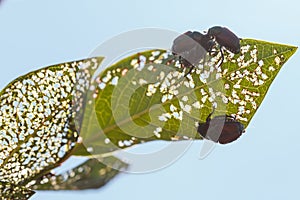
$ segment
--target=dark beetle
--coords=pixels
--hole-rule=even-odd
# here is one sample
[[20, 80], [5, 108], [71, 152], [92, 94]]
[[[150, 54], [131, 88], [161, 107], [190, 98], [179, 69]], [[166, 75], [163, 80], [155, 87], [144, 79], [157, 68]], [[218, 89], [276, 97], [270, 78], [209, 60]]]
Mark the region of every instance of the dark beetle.
[[197, 130], [200, 134], [203, 137], [209, 140], [213, 141], [217, 143], [218, 142], [221, 144], [226, 144], [234, 141], [240, 137], [244, 131], [244, 126], [233, 117], [231, 116], [225, 115], [217, 116], [212, 119], [211, 118], [212, 112], [207, 118], [205, 123], [199, 123], [198, 130]]
[[173, 41], [172, 50], [173, 53], [180, 56], [180, 61], [184, 68], [185, 67], [193, 67], [200, 62], [200, 60], [204, 58], [205, 54], [211, 50], [213, 46], [213, 42], [210, 38], [210, 36], [201, 34], [201, 33], [196, 31], [192, 32], [193, 31], [188, 31], [179, 36]]
[[232, 53], [236, 54], [240, 52], [240, 39], [232, 32], [228, 29], [224, 27], [218, 26], [214, 26], [208, 30], [207, 34], [202, 34], [196, 31], [192, 32], [193, 31], [188, 31], [182, 34], [175, 39], [172, 46], [172, 51], [175, 55], [179, 55], [179, 61], [183, 67], [191, 67], [190, 71], [186, 74], [189, 74], [196, 64], [198, 64], [201, 60], [201, 59], [205, 60], [206, 52], [210, 53], [214, 52], [213, 50], [218, 44], [220, 48], [221, 56], [221, 61], [219, 65], [223, 64], [224, 57], [222, 48], [224, 47]]
[[208, 30], [207, 35], [208, 36], [212, 39], [210, 40], [215, 40], [220, 46], [221, 57], [221, 61], [219, 65], [218, 66], [222, 65], [224, 58], [222, 47], [226, 48], [226, 49], [235, 54], [238, 54], [240, 51], [240, 40], [235, 34], [225, 27], [218, 26], [214, 26]]
[[225, 48], [231, 52], [235, 54], [238, 54], [240, 51], [240, 40], [235, 34], [225, 27], [218, 26], [214, 26], [208, 30], [207, 35], [216, 40], [216, 41], [220, 46]]

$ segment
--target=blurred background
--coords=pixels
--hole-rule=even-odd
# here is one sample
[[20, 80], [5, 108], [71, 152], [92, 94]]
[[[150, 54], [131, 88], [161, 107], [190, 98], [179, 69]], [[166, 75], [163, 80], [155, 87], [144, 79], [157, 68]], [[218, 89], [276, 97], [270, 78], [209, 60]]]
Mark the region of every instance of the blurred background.
[[[12, 80], [26, 73], [44, 66], [87, 57], [97, 45], [116, 35], [133, 29], [149, 27], [168, 29], [179, 32], [190, 30], [204, 31], [215, 25], [220, 25], [228, 27], [241, 38], [252, 38], [292, 45], [299, 46], [300, 25], [299, 1], [288, 0], [284, 1], [272, 0], [263, 1], [255, 0], [242, 2], [237, 0], [218, 1], [174, 0], [169, 2], [156, 0], [148, 1], [129, 0], [125, 1], [73, 0], [2, 0], [0, 6], [0, 56], [1, 60], [0, 87], [4, 87]], [[273, 83], [264, 101], [241, 138], [235, 142], [224, 146], [218, 145], [210, 155], [202, 161], [198, 158], [203, 141], [196, 141], [181, 158], [168, 167], [153, 173], [143, 174], [122, 174], [115, 178], [105, 187], [98, 190], [55, 192], [39, 192], [30, 199], [36, 200], [89, 199], [126, 199], [137, 200], [170, 199], [174, 200], [185, 199], [236, 200], [271, 199], [275, 200], [288, 199], [299, 199], [300, 167], [300, 150], [299, 117], [298, 113], [300, 109], [298, 105], [300, 94], [299, 90], [300, 82], [299, 52], [297, 52], [284, 66]]]

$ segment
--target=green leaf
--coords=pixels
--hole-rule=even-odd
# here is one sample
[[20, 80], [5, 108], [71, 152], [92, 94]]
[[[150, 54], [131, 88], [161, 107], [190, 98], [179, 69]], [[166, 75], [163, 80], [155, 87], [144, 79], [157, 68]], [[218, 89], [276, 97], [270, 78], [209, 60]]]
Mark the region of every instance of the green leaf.
[[119, 172], [119, 170], [123, 169], [127, 168], [127, 165], [116, 158], [112, 157], [105, 158], [105, 163], [110, 163], [114, 168], [118, 168], [118, 170], [111, 168], [103, 164], [96, 159], [90, 159], [85, 162], [77, 167], [73, 169], [56, 176], [49, 174], [33, 186], [33, 189], [38, 190], [78, 190], [99, 188], [105, 185], [109, 181], [116, 176]]
[[[215, 105], [216, 109], [214, 115], [226, 114], [233, 116], [246, 127], [247, 127], [256, 111], [261, 104], [271, 84], [283, 65], [296, 51], [297, 47], [249, 39], [242, 39], [240, 54], [235, 54], [225, 51], [223, 64], [218, 66], [221, 59], [221, 52], [206, 61], [204, 67], [201, 63], [191, 74], [184, 77], [187, 70], [181, 68], [177, 57], [164, 50], [153, 50], [142, 52], [126, 58], [111, 66], [99, 75], [95, 92], [88, 114], [89, 118], [83, 123], [86, 128], [82, 130], [83, 144], [94, 154], [103, 154], [144, 142], [158, 140], [174, 141], [192, 139], [202, 139], [196, 130], [199, 121], [205, 121]], [[74, 153], [79, 155], [84, 154], [79, 147]]]
[[87, 92], [90, 87], [90, 82], [93, 74], [102, 60], [102, 57], [94, 58], [59, 64], [43, 68], [29, 73], [14, 80], [3, 89], [0, 94], [0, 181], [14, 185], [29, 187], [39, 178], [68, 158], [78, 139], [78, 132], [83, 116]]

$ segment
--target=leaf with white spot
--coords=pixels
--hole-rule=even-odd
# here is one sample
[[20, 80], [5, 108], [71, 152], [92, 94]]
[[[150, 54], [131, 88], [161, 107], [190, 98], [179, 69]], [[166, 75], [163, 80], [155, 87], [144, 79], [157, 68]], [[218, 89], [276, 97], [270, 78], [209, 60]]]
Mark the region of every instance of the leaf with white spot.
[[222, 80], [227, 86], [224, 96], [228, 101], [227, 106], [226, 113], [233, 116], [247, 127], [251, 119], [262, 102], [267, 93], [268, 89], [283, 65], [296, 51], [297, 47], [249, 39], [241, 40], [241, 53], [230, 59], [227, 53], [228, 60], [222, 65], [221, 69], [223, 72], [226, 68], [226, 73], [222, 73]]
[[[89, 110], [89, 117], [84, 124], [86, 128], [83, 132], [83, 142], [85, 146], [92, 147], [94, 154], [102, 154], [148, 141], [161, 140], [169, 141], [191, 139], [203, 139], [197, 132], [197, 122], [206, 120], [207, 116], [211, 113], [214, 105], [216, 109], [214, 116], [226, 114], [233, 116], [246, 127], [262, 102], [270, 85], [283, 65], [296, 51], [296, 47], [243, 38], [241, 42], [241, 53], [235, 54], [225, 51], [223, 65], [217, 66], [221, 59], [220, 52], [206, 62], [204, 67], [200, 63], [188, 76], [184, 77], [185, 71], [176, 61], [173, 55], [163, 50], [151, 50], [128, 57], [109, 67], [99, 75], [92, 105]], [[78, 147], [77, 155], [85, 154]], [[158, 134], [157, 128], [161, 130]]]
[[[92, 76], [95, 71], [98, 67], [103, 58], [99, 57], [59, 64], [43, 68], [29, 73], [16, 79], [7, 85], [0, 93], [0, 182], [1, 189], [6, 188], [6, 183], [23, 187], [30, 187], [34, 181], [57, 166], [71, 155], [71, 152], [77, 142], [79, 134], [78, 129], [81, 125], [87, 93], [89, 89]], [[1, 190], [1, 194], [6, 191]]]
[[[181, 80], [184, 74], [177, 71], [177, 68], [154, 64], [156, 62], [162, 62], [165, 51], [160, 51], [156, 55], [152, 66], [145, 62], [146, 66], [141, 69], [139, 66], [141, 55], [146, 58], [153, 57], [153, 53], [159, 51], [149, 51], [129, 57], [121, 61], [109, 68], [97, 78], [95, 95], [91, 95], [94, 99], [90, 101], [86, 108], [85, 116], [90, 116], [84, 120], [81, 132], [84, 146], [93, 148], [92, 154], [102, 154], [131, 146], [146, 141], [157, 140], [155, 139], [171, 140], [177, 133], [180, 127], [183, 131], [182, 126], [183, 112], [179, 105], [180, 99], [174, 99], [177, 95], [181, 93]], [[192, 112], [192, 107], [188, 105], [189, 101], [196, 102], [195, 98], [184, 99], [185, 110]], [[75, 153], [77, 155], [86, 155], [79, 147]], [[173, 84], [178, 86], [171, 88], [172, 92], [164, 92]], [[195, 136], [195, 128], [191, 128], [190, 137]], [[115, 77], [118, 77], [118, 84], [111, 84]], [[187, 128], [190, 123], [190, 119], [184, 123]], [[179, 82], [174, 83], [174, 78], [178, 78]], [[182, 137], [187, 135], [181, 131]], [[161, 104], [164, 107], [154, 107]], [[134, 115], [133, 119], [128, 116]], [[162, 84], [161, 80], [165, 80]], [[148, 84], [150, 80], [152, 83]], [[118, 118], [117, 121], [114, 117]]]
[[124, 169], [128, 168], [126, 164], [118, 159], [113, 157], [105, 157], [105, 163], [110, 163], [111, 166], [114, 166], [114, 168], [109, 167], [107, 164], [104, 164], [96, 159], [90, 159], [75, 168], [58, 175], [49, 174], [45, 176], [33, 186], [33, 190], [79, 190], [100, 188], [113, 178], [120, 172], [113, 168]]

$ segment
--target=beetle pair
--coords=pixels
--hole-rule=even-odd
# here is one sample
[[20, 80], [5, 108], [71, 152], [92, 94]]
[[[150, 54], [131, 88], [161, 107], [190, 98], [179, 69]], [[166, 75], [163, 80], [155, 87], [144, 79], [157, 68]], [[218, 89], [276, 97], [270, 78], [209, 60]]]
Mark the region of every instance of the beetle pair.
[[207, 118], [205, 123], [199, 123], [198, 129], [197, 130], [201, 136], [207, 139], [217, 143], [218, 142], [221, 144], [225, 144], [230, 143], [236, 140], [245, 132], [244, 129], [244, 125], [236, 120], [233, 116], [223, 115], [217, 116], [212, 119], [211, 120], [212, 113], [213, 115], [214, 109], [213, 112], [209, 114]]
[[179, 36], [173, 41], [172, 52], [176, 55], [180, 55], [180, 61], [183, 67], [191, 67], [189, 74], [194, 67], [194, 66], [202, 60], [200, 59], [205, 59], [206, 52], [212, 53], [212, 50], [218, 43], [221, 54], [221, 59], [220, 66], [223, 62], [224, 58], [223, 52], [223, 48], [224, 48], [237, 55], [240, 51], [240, 40], [235, 34], [225, 27], [218, 26], [214, 26], [208, 30], [207, 34], [202, 34], [196, 31], [193, 32], [189, 31]]

